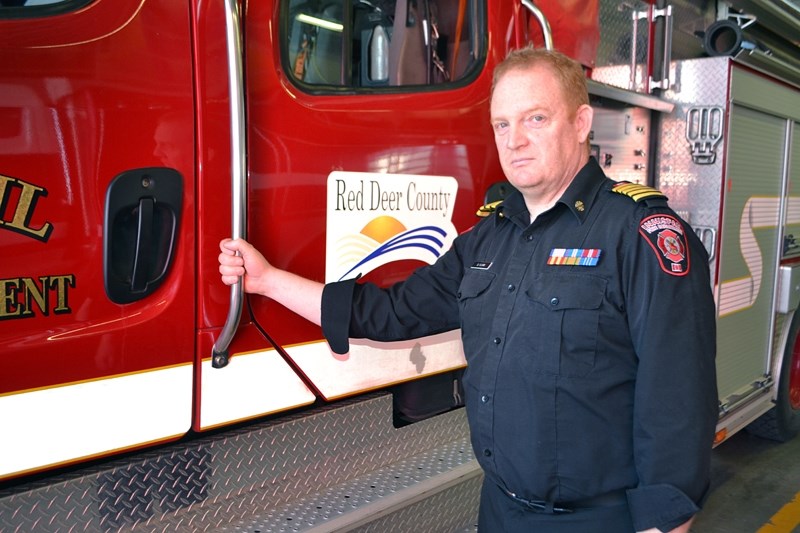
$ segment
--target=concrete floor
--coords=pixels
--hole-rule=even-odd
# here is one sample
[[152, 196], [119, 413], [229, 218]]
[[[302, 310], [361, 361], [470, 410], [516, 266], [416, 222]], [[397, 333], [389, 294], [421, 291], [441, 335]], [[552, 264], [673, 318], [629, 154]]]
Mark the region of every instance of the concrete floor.
[[690, 531], [698, 533], [800, 533], [800, 436], [787, 443], [778, 443], [751, 436], [745, 432], [740, 432], [714, 450], [712, 465], [712, 482], [713, 490], [702, 512], [697, 517]]

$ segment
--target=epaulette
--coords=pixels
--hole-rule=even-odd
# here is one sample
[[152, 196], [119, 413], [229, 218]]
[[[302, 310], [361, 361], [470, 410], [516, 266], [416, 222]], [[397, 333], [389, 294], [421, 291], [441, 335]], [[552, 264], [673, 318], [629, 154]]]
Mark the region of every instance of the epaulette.
[[487, 217], [496, 211], [498, 207], [502, 204], [502, 200], [492, 202], [481, 206], [476, 213], [477, 216], [482, 217]]
[[647, 186], [629, 182], [619, 182], [612, 187], [612, 191], [632, 198], [634, 201], [639, 202], [649, 199], [661, 199], [666, 200], [667, 198], [661, 191]]

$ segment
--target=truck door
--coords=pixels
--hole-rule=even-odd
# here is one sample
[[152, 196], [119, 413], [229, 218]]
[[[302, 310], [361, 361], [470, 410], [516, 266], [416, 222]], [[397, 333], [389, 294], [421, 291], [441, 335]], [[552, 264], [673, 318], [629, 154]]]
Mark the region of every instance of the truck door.
[[[359, 275], [383, 285], [405, 278], [415, 267], [432, 262], [448, 247], [457, 233], [472, 226], [488, 183], [501, 179], [487, 118], [490, 70], [486, 63], [486, 2], [471, 0], [397, 0], [373, 2], [276, 0], [272, 9], [269, 2], [249, 2], [246, 23], [249, 120], [249, 232], [251, 241], [279, 266], [320, 281], [333, 281]], [[250, 298], [255, 318], [322, 397], [328, 400], [463, 367], [464, 361], [458, 331], [406, 342], [380, 344], [353, 340], [349, 355], [332, 355], [319, 329], [263, 298]], [[480, 135], [464, 135], [479, 128]], [[510, 6], [504, 14], [510, 21]]]
[[166, 440], [185, 434], [191, 423], [194, 338], [194, 259], [195, 121], [189, 3], [133, 0], [37, 0], [0, 3], [0, 217], [0, 422], [6, 437], [0, 440], [0, 478]]

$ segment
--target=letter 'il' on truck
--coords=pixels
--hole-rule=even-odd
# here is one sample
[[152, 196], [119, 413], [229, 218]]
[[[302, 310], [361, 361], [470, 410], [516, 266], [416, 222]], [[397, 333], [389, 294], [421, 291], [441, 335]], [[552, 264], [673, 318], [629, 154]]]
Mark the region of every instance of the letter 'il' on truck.
[[0, 448], [0, 530], [31, 531], [46, 523], [54, 530], [178, 529], [329, 530], [369, 527], [407, 531], [429, 526], [454, 531], [474, 525], [481, 474], [470, 448], [460, 383], [465, 364], [458, 331], [403, 342], [381, 343], [353, 339], [347, 355], [332, 354], [318, 328], [268, 300], [222, 285], [217, 270], [218, 242], [226, 236], [247, 237], [278, 266], [322, 282], [360, 277], [387, 286], [442, 255], [457, 235], [475, 225], [477, 207], [501, 199], [512, 189], [502, 176], [488, 122], [492, 69], [512, 49], [527, 45], [559, 49], [584, 64], [594, 115], [591, 152], [612, 179], [657, 187], [700, 237], [708, 250], [717, 310], [718, 444], [742, 429], [786, 441], [800, 430], [800, 61], [795, 39], [800, 33], [800, 12], [790, 4], [737, 0], [727, 2], [580, 0], [188, 0], [0, 0]]

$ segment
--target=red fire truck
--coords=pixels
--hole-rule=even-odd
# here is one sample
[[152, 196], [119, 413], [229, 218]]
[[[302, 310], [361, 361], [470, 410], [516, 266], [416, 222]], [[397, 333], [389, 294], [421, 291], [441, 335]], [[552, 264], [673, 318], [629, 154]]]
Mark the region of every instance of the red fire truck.
[[464, 363], [458, 331], [394, 344], [354, 340], [347, 355], [332, 354], [318, 328], [264, 298], [245, 297], [239, 286], [224, 287], [217, 272], [218, 241], [225, 236], [247, 237], [278, 266], [323, 282], [358, 276], [386, 286], [442, 254], [456, 235], [474, 225], [476, 208], [507, 193], [487, 117], [492, 70], [510, 49], [529, 44], [560, 49], [584, 64], [595, 114], [591, 150], [611, 178], [658, 186], [703, 239], [710, 253], [718, 309], [719, 443], [742, 428], [785, 441], [800, 427], [800, 280], [800, 195], [800, 72], [796, 36], [800, 34], [800, 11], [795, 3], [731, 0], [727, 2], [531, 0], [0, 0], [0, 359], [0, 531], [228, 530], [247, 531], [343, 530], [456, 531], [474, 525], [481, 474], [470, 450], [459, 385]]

